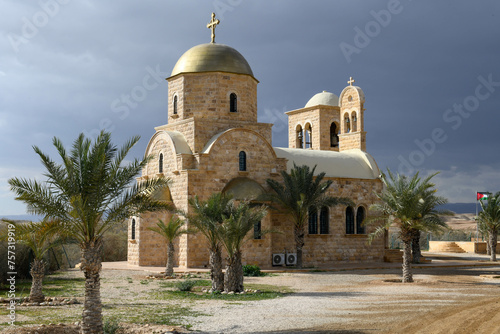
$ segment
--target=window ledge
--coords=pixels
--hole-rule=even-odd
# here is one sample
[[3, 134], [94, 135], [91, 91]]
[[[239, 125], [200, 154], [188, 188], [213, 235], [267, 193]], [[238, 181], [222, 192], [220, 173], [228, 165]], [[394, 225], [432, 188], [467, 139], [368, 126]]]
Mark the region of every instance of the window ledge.
[[315, 237], [329, 236], [333, 235], [329, 233], [330, 234], [321, 234], [317, 233], [319, 234], [307, 234], [308, 236]]
[[135, 239], [129, 239], [129, 243], [136, 244], [137, 242], [137, 240]]
[[238, 174], [242, 176], [248, 176], [249, 174], [249, 172], [247, 171], [239, 171]]
[[369, 236], [366, 234], [345, 234], [344, 236], [347, 238], [366, 238]]
[[169, 118], [175, 119], [179, 118], [179, 115], [177, 114], [173, 114], [169, 116], [171, 117]]

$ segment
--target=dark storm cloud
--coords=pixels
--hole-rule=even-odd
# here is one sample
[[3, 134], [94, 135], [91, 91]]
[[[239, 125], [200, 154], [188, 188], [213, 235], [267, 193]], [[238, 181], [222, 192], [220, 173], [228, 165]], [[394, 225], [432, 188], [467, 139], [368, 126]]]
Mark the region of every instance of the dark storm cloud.
[[[286, 146], [288, 142], [284, 111], [300, 108], [316, 93], [326, 90], [339, 95], [351, 75], [366, 94], [365, 128], [368, 133], [368, 151], [376, 158], [380, 168], [398, 170], [404, 160], [423, 173], [443, 170], [438, 180], [442, 193], [454, 201], [472, 201], [476, 190], [498, 190], [500, 160], [497, 151], [500, 95], [498, 61], [500, 54], [499, 3], [494, 1], [471, 2], [465, 1], [308, 1], [240, 1], [236, 0], [143, 2], [131, 1], [109, 2], [57, 0], [46, 0], [27, 4], [5, 0], [1, 9], [6, 14], [0, 25], [0, 131], [2, 162], [0, 166], [0, 214], [24, 213], [24, 207], [14, 202], [5, 180], [12, 176], [35, 177], [43, 171], [31, 147], [34, 143], [52, 155], [51, 138], [57, 135], [69, 146], [80, 131], [92, 134], [103, 128], [113, 131], [114, 142], [119, 143], [138, 133], [143, 136], [132, 155], [140, 158], [155, 127], [166, 123], [167, 84], [163, 79], [169, 75], [178, 58], [193, 45], [209, 42], [210, 34], [205, 26], [215, 10], [222, 23], [216, 31], [216, 42], [231, 45], [244, 55], [260, 83], [258, 89], [259, 120], [274, 123], [273, 146]], [[487, 98], [478, 100], [478, 105], [463, 115], [454, 110], [454, 106], [472, 102], [481, 78], [493, 82]], [[356, 53], [345, 52], [345, 44], [356, 48]], [[433, 137], [437, 128], [443, 130], [437, 141]]]

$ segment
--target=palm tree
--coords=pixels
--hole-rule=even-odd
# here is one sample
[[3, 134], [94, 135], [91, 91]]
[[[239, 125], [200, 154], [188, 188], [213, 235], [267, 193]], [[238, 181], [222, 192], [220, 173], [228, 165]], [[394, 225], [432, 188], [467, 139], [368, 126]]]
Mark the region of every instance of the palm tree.
[[332, 183], [331, 179], [323, 182], [326, 173], [323, 172], [314, 177], [316, 166], [311, 170], [308, 165], [298, 166], [294, 165], [289, 175], [285, 170], [281, 172], [283, 183], [270, 179], [267, 180], [267, 184], [274, 191], [270, 194], [263, 195], [262, 199], [270, 199], [281, 207], [282, 210], [292, 218], [297, 257], [297, 267], [301, 269], [303, 264], [302, 257], [302, 252], [304, 245], [304, 241], [305, 231], [308, 219], [308, 214], [310, 209], [317, 210], [322, 207], [331, 207], [340, 204], [347, 205], [352, 205], [352, 201], [346, 198], [331, 197], [326, 193]]
[[231, 202], [230, 215], [224, 219], [223, 224], [219, 225], [219, 237], [223, 246], [226, 251], [228, 256], [226, 262], [226, 271], [224, 281], [224, 287], [226, 292], [241, 292], [244, 290], [243, 285], [242, 248], [243, 244], [249, 239], [244, 239], [249, 231], [253, 230], [255, 224], [261, 221], [267, 215], [267, 208], [263, 206], [255, 207], [250, 207], [250, 203], [244, 201], [236, 205]]
[[500, 192], [498, 192], [493, 196], [489, 197], [486, 205], [482, 200], [480, 203], [483, 211], [479, 213], [479, 222], [480, 228], [488, 233], [488, 243], [490, 250], [491, 261], [496, 261], [496, 253], [497, 239], [498, 233], [500, 229]]
[[413, 282], [413, 278], [411, 268], [412, 238], [415, 230], [422, 231], [437, 231], [447, 226], [439, 214], [448, 213], [436, 210], [436, 207], [446, 203], [446, 199], [435, 195], [435, 185], [429, 181], [437, 174], [431, 175], [424, 179], [420, 179], [418, 171], [412, 178], [399, 174], [395, 175], [388, 169], [388, 176], [382, 172], [382, 180], [385, 186], [383, 191], [375, 195], [380, 199], [380, 203], [373, 204], [370, 209], [378, 212], [381, 216], [370, 220], [370, 221], [383, 219], [384, 224], [377, 227], [375, 231], [370, 236], [371, 241], [375, 236], [382, 235], [391, 225], [395, 224], [399, 229], [399, 236], [404, 245], [403, 260], [403, 283]]
[[412, 229], [411, 233], [412, 235], [412, 243], [411, 247], [412, 251], [412, 263], [416, 264], [420, 263], [420, 259], [422, 255], [421, 256], [420, 237], [421, 231], [417, 229]]
[[152, 199], [152, 194], [168, 184], [168, 180], [164, 178], [153, 179], [131, 185], [135, 178], [153, 157], [147, 157], [141, 161], [137, 159], [127, 165], [123, 163], [128, 152], [138, 141], [140, 137], [132, 137], [120, 150], [111, 143], [111, 134], [102, 131], [94, 142], [80, 134], [74, 142], [69, 155], [59, 138], [53, 138], [53, 143], [63, 163], [57, 163], [52, 160], [37, 147], [33, 147], [35, 152], [39, 155], [46, 170], [46, 182], [16, 178], [8, 179], [12, 191], [17, 194], [16, 199], [25, 202], [29, 213], [42, 214], [48, 219], [60, 220], [62, 226], [59, 232], [75, 239], [79, 242], [81, 250], [81, 268], [85, 276], [85, 299], [83, 311], [82, 333], [102, 333], [103, 329], [100, 290], [100, 276], [103, 241], [103, 234], [117, 223], [121, 223], [129, 217], [143, 212], [164, 210], [168, 208], [166, 204]]
[[56, 239], [56, 233], [59, 227], [59, 222], [52, 220], [44, 220], [40, 222], [18, 223], [6, 219], [2, 220], [8, 223], [14, 225], [16, 233], [16, 242], [24, 245], [33, 251], [34, 259], [30, 266], [30, 274], [32, 277], [32, 284], [30, 292], [30, 301], [40, 303], [44, 301], [45, 297], [42, 290], [43, 284], [43, 279], [45, 275], [45, 263], [43, 258], [47, 251], [48, 251], [59, 244]]
[[166, 265], [165, 276], [173, 276], [174, 254], [175, 251], [174, 246], [174, 240], [181, 235], [184, 234], [192, 233], [192, 231], [187, 229], [182, 229], [185, 225], [185, 221], [181, 219], [176, 216], [172, 216], [168, 223], [166, 225], [160, 218], [156, 227], [149, 227], [148, 229], [155, 232], [159, 234], [165, 238], [167, 242], [167, 261]]
[[224, 276], [222, 270], [222, 265], [221, 244], [218, 231], [219, 227], [223, 222], [225, 217], [230, 216], [230, 204], [233, 202], [231, 196], [220, 193], [214, 193], [205, 201], [201, 201], [197, 196], [189, 199], [189, 204], [193, 214], [188, 215], [189, 223], [191, 225], [203, 234], [207, 240], [210, 254], [209, 266], [211, 271], [212, 291], [224, 291]]

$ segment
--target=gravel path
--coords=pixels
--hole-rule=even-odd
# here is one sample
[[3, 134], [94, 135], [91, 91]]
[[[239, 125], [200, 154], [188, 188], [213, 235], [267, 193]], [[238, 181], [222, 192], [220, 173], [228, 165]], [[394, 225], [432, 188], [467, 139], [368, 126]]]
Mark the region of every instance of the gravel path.
[[[432, 269], [433, 275], [425, 274], [415, 274], [416, 284], [405, 284], [394, 282], [400, 271], [361, 271], [354, 273], [319, 273], [286, 275], [274, 277], [247, 280], [248, 283], [261, 283], [283, 285], [294, 289], [296, 293], [280, 298], [269, 300], [231, 304], [218, 301], [199, 303], [195, 305], [193, 309], [210, 315], [190, 318], [189, 322], [194, 324], [193, 329], [206, 333], [290, 333], [299, 332], [304, 333], [304, 329], [314, 331], [323, 328], [326, 332], [347, 330], [364, 333], [366, 331], [380, 333], [398, 332], [398, 326], [415, 319], [415, 314], [419, 315], [450, 307], [455, 307], [474, 300], [491, 297], [491, 285], [498, 287], [500, 283], [498, 279], [480, 277], [484, 270], [480, 269], [451, 270], [457, 272], [457, 277], [448, 269]], [[492, 268], [485, 271], [491, 272]], [[500, 291], [494, 291], [498, 295]]]

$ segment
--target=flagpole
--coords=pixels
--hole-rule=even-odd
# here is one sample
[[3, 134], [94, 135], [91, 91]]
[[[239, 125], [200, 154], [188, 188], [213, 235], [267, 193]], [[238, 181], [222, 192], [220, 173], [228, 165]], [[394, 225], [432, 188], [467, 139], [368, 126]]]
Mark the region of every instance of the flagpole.
[[479, 224], [478, 217], [478, 206], [477, 191], [476, 194], [476, 213], [475, 217], [476, 223], [476, 242], [478, 242], [478, 222]]

